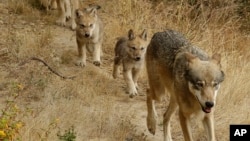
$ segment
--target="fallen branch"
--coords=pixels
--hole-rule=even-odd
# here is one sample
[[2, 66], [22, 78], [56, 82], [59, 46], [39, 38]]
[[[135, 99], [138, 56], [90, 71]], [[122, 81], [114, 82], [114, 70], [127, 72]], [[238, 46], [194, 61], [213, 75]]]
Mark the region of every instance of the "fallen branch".
[[33, 60], [41, 62], [46, 66], [47, 66], [50, 71], [60, 77], [64, 79], [73, 79], [77, 76], [64, 76], [59, 73], [56, 71], [51, 67], [43, 60], [39, 58], [35, 57], [32, 57], [23, 62], [18, 65], [21, 66], [27, 63], [31, 60]]

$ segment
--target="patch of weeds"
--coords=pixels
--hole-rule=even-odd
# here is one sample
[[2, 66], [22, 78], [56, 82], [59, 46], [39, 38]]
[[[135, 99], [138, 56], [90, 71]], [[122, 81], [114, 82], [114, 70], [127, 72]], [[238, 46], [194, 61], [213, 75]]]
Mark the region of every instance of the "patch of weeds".
[[76, 139], [76, 133], [73, 126], [67, 130], [65, 130], [64, 134], [61, 134], [60, 131], [57, 133], [57, 135], [59, 139], [59, 140], [64, 141], [75, 141]]
[[2, 110], [0, 114], [0, 140], [3, 141], [11, 141], [15, 140], [16, 141], [20, 141], [20, 137], [19, 132], [20, 130], [23, 126], [23, 122], [17, 119], [17, 117], [21, 112], [14, 102], [8, 102], [5, 109]]
[[16, 105], [15, 100], [16, 99], [17, 99], [20, 93], [24, 88], [23, 84], [21, 83], [16, 82], [12, 82], [9, 88], [10, 88], [10, 96], [9, 100], [7, 100], [5, 107], [6, 108], [1, 109], [0, 114], [0, 141], [19, 141], [20, 139], [19, 131], [23, 126], [23, 122], [17, 118], [24, 113], [21, 111], [19, 107]]

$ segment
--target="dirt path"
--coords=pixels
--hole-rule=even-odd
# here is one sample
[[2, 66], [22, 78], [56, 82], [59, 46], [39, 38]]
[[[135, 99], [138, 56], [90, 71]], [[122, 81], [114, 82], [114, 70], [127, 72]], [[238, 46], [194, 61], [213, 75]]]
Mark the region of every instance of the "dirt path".
[[[20, 16], [16, 15], [9, 17], [4, 13], [0, 24], [5, 25], [1, 28], [6, 31], [9, 24], [3, 21], [9, 18], [10, 22], [14, 24], [10, 31], [21, 37], [22, 33], [28, 34], [38, 31], [37, 35], [39, 36], [41, 30], [46, 29], [46, 32], [50, 32], [53, 37], [50, 50], [53, 50], [52, 57], [50, 56], [52, 62], [46, 62], [57, 69], [60, 72], [64, 75], [71, 76], [71, 74], [77, 74], [81, 78], [87, 68], [91, 68], [95, 67], [96, 72], [113, 82], [111, 89], [121, 92], [111, 98], [109, 102], [113, 104], [112, 107], [119, 107], [118, 115], [121, 114], [127, 113], [133, 130], [124, 140], [129, 141], [139, 141], [144, 140], [149, 141], [162, 140], [162, 115], [166, 106], [166, 102], [157, 105], [158, 116], [158, 125], [156, 135], [152, 135], [147, 131], [146, 122], [147, 111], [146, 104], [146, 96], [147, 80], [143, 74], [140, 80], [139, 78], [140, 95], [135, 97], [132, 100], [124, 91], [126, 86], [122, 75], [114, 81], [112, 77], [113, 59], [113, 52], [105, 48], [113, 43], [104, 43], [103, 48], [102, 64], [101, 67], [96, 67], [92, 64], [92, 58], [88, 54], [86, 68], [81, 68], [74, 65], [77, 55], [77, 50], [75, 38], [75, 32], [66, 27], [59, 27], [61, 26], [47, 24], [46, 21], [35, 21], [34, 23], [30, 23]], [[44, 127], [35, 128], [36, 124], [42, 122], [46, 123], [46, 121], [41, 121], [45, 115], [54, 115], [53, 110], [57, 110], [63, 108], [56, 104], [62, 102], [51, 99], [57, 96], [51, 96], [53, 89], [59, 87], [57, 84], [53, 84], [45, 89], [42, 95], [38, 93], [31, 96], [23, 97], [18, 100], [18, 103], [24, 107], [28, 105], [34, 108], [37, 113], [32, 120], [30, 127], [26, 127], [25, 130], [32, 130], [24, 133], [24, 136], [30, 136], [29, 134]], [[177, 141], [180, 134], [180, 130], [175, 130], [179, 128], [177, 120], [173, 120], [173, 126], [177, 126], [173, 131], [173, 139]], [[5, 68], [1, 69], [4, 78], [11, 78], [7, 81], [14, 79]], [[30, 66], [26, 66], [23, 70], [17, 69], [17, 71], [23, 73]], [[54, 77], [51, 83], [61, 83], [63, 80], [54, 80]], [[43, 54], [43, 52], [38, 52], [44, 56], [49, 56], [49, 54]], [[66, 114], [70, 113], [70, 111], [62, 110]], [[4, 33], [3, 37], [12, 36]], [[3, 95], [4, 96], [10, 92], [6, 91]], [[75, 82], [80, 80], [71, 80]], [[81, 102], [79, 100], [73, 103]], [[95, 140], [101, 140], [99, 137]], [[49, 100], [50, 104], [46, 105]], [[38, 66], [37, 62], [34, 66]], [[24, 119], [28, 121], [31, 119]], [[3, 46], [4, 48], [9, 49]], [[59, 90], [63, 91], [64, 89]], [[32, 55], [32, 53], [28, 55]]]
[[[134, 116], [131, 118], [131, 122], [135, 127], [135, 132], [134, 136], [141, 139], [148, 141], [162, 140], [163, 135], [162, 132], [162, 125], [161, 127], [162, 119], [162, 114], [164, 111], [166, 103], [160, 104], [157, 105], [159, 115], [159, 125], [157, 129], [156, 135], [152, 135], [147, 131], [146, 122], [147, 111], [146, 104], [146, 92], [147, 82], [145, 78], [139, 80], [139, 85], [141, 88], [139, 91], [140, 95], [132, 99], [124, 92], [115, 98], [114, 107], [122, 107], [123, 110], [129, 113]], [[66, 58], [69, 55], [71, 59], [65, 66], [61, 66], [61, 68], [64, 68], [63, 71], [68, 74], [73, 74], [80, 71], [86, 68], [80, 68], [74, 65], [74, 61], [76, 60], [77, 52], [77, 48], [75, 40], [75, 32], [63, 27], [54, 26], [51, 30], [52, 33], [55, 33], [56, 36], [53, 41], [54, 47], [58, 48], [59, 54], [62, 54], [62, 58]], [[109, 77], [107, 79], [113, 79], [112, 76], [113, 58], [112, 53], [103, 53], [102, 60], [102, 64], [100, 68], [96, 68], [100, 70], [99, 72]], [[121, 74], [118, 79], [114, 80], [114, 82], [117, 85], [112, 89], [122, 89], [123, 91], [126, 86]], [[92, 58], [88, 55], [87, 67], [92, 66], [91, 62]], [[131, 137], [131, 141], [134, 141], [133, 137]], [[105, 48], [105, 44], [103, 47]], [[179, 134], [181, 133], [176, 133]]]

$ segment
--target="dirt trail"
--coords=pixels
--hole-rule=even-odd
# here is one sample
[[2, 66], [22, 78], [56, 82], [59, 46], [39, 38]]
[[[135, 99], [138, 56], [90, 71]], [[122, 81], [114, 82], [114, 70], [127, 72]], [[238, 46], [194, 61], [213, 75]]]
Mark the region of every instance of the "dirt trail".
[[[147, 131], [146, 122], [147, 111], [146, 104], [146, 97], [145, 93], [147, 85], [146, 82], [143, 82], [139, 80], [139, 86], [141, 87], [140, 92], [139, 90], [140, 95], [135, 97], [132, 100], [124, 91], [119, 97], [118, 96], [116, 101], [114, 101], [115, 105], [112, 105], [115, 107], [120, 106], [118, 107], [123, 107], [124, 111], [128, 112], [129, 113], [133, 113], [134, 116], [132, 120], [131, 118], [131, 122], [135, 127], [135, 132], [136, 130], [135, 136], [141, 136], [138, 138], [145, 138], [146, 141], [149, 141], [162, 140], [163, 135], [162, 134], [162, 126], [158, 126], [156, 135], [152, 135]], [[76, 60], [77, 52], [77, 46], [75, 40], [75, 33], [67, 28], [55, 26], [55, 27], [51, 28], [51, 32], [56, 34], [56, 36], [53, 41], [53, 45], [57, 48], [60, 53], [58, 54], [62, 54], [62, 58], [66, 56], [63, 55], [69, 55], [70, 53], [71, 58], [70, 62], [65, 66], [62, 65], [63, 70], [60, 71], [67, 73], [65, 74], [73, 74], [80, 71], [86, 68], [81, 68], [74, 65], [74, 61]], [[100, 73], [106, 75], [108, 79], [113, 79], [112, 76], [113, 59], [112, 54], [108, 54], [104, 52], [102, 58], [102, 64], [100, 68], [98, 68]], [[117, 83], [117, 87], [112, 88], [114, 89], [124, 89], [126, 85], [123, 79], [122, 75], [120, 75], [119, 78], [114, 81], [114, 83]], [[94, 65], [91, 63], [92, 59], [90, 55], [88, 53], [87, 60], [87, 67]], [[159, 116], [161, 117], [163, 111], [159, 111], [160, 115]], [[163, 118], [159, 118], [159, 122], [162, 122], [160, 121]], [[166, 109], [164, 108], [159, 108], [158, 106], [158, 109]], [[131, 140], [134, 140], [132, 136]], [[105, 46], [102, 47], [105, 48]]]
[[[103, 50], [102, 63], [101, 67], [96, 67], [97, 71], [101, 75], [107, 76], [105, 78], [111, 80], [115, 83], [111, 89], [116, 89], [123, 92], [111, 99], [110, 103], [113, 103], [113, 107], [119, 107], [122, 109], [117, 112], [125, 112], [131, 115], [130, 121], [133, 126], [133, 130], [131, 136], [123, 140], [130, 141], [139, 141], [144, 140], [149, 141], [162, 140], [163, 137], [162, 132], [162, 115], [166, 107], [166, 103], [162, 103], [157, 105], [158, 116], [158, 125], [156, 135], [152, 135], [147, 131], [146, 122], [147, 111], [146, 104], [146, 93], [147, 83], [146, 78], [139, 79], [140, 95], [135, 97], [132, 99], [123, 91], [126, 86], [123, 78], [121, 74], [117, 80], [113, 80], [112, 76], [113, 58], [113, 53], [106, 50], [107, 44], [103, 44]], [[23, 33], [23, 32], [27, 34], [49, 28], [49, 30], [53, 36], [53, 39], [51, 45], [53, 49], [55, 54], [54, 54], [52, 62], [46, 62], [56, 68], [61, 74], [68, 76], [73, 76], [70, 74], [84, 75], [84, 69], [91, 67], [95, 67], [92, 63], [92, 59], [89, 54], [87, 57], [87, 64], [86, 68], [77, 67], [74, 63], [76, 59], [77, 55], [77, 48], [75, 38], [75, 32], [66, 27], [62, 27], [55, 25], [47, 24], [46, 21], [35, 20], [34, 23], [30, 23], [21, 17], [22, 16], [15, 15], [12, 17], [7, 15], [8, 13], [1, 12], [2, 17], [0, 20], [0, 24], [2, 24], [2, 30], [7, 30], [9, 22], [15, 24], [11, 27], [11, 32], [15, 33]], [[43, 120], [43, 116], [51, 114], [50, 106], [56, 110], [58, 110], [58, 105], [52, 103], [60, 103], [61, 101], [58, 102], [45, 97], [53, 97], [49, 96], [54, 92], [50, 92], [56, 84], [54, 84], [45, 90], [46, 95], [38, 93], [31, 96], [27, 96], [27, 99], [23, 98], [23, 97], [19, 99], [19, 104], [25, 107], [25, 104], [29, 105], [38, 111], [37, 120], [41, 120], [38, 118], [41, 117]], [[181, 133], [179, 129], [177, 119], [172, 121], [174, 127], [178, 126], [173, 131], [173, 139], [178, 141]], [[2, 68], [3, 72], [3, 78], [8, 78], [13, 79], [5, 68]], [[33, 134], [35, 128], [36, 120], [33, 120], [34, 127], [27, 127]], [[46, 106], [44, 102], [48, 102], [49, 99], [51, 105]], [[53, 82], [61, 83], [62, 80], [53, 80]], [[2, 96], [5, 96], [9, 93], [6, 90]], [[7, 35], [2, 34], [3, 38], [10, 35]], [[43, 115], [42, 112], [50, 112]], [[26, 70], [18, 70], [17, 71], [23, 72]], [[3, 22], [7, 19], [9, 19], [8, 22]], [[32, 101], [36, 99], [35, 97], [38, 97], [36, 101]], [[42, 109], [44, 108], [48, 109], [47, 111]], [[3, 7], [7, 7], [6, 6], [2, 4]], [[4, 41], [2, 45], [6, 44]], [[45, 123], [48, 121], [41, 121]], [[48, 56], [47, 54], [43, 56]], [[38, 30], [38, 28], [42, 28]], [[6, 48], [5, 46], [2, 47]], [[40, 52], [42, 54], [44, 53]]]

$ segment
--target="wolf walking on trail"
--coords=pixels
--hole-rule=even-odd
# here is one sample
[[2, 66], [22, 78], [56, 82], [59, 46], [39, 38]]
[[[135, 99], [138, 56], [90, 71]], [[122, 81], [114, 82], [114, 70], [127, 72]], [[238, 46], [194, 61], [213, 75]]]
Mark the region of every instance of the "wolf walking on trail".
[[221, 58], [220, 54], [215, 54], [210, 58], [205, 52], [189, 43], [180, 33], [172, 30], [167, 30], [167, 31], [155, 33], [148, 47], [146, 58], [146, 64], [149, 82], [150, 87], [147, 92], [147, 107], [148, 111], [147, 122], [148, 131], [155, 135], [156, 127], [156, 120], [157, 116], [154, 103], [162, 99], [160, 97], [165, 95], [165, 88], [170, 94], [170, 101], [169, 106], [164, 115], [163, 121], [164, 137], [164, 141], [172, 141], [170, 130], [170, 120], [177, 107], [179, 107], [179, 117], [185, 141], [193, 141], [191, 133], [190, 120], [192, 115], [199, 115], [202, 119], [202, 121], [207, 133], [208, 141], [214, 141], [216, 140], [214, 128], [214, 122], [213, 113], [216, 102], [217, 93], [220, 87], [220, 83], [224, 80], [224, 74], [221, 68], [220, 60]]
[[145, 30], [144, 29], [140, 36], [136, 36], [133, 31], [133, 30], [130, 29], [128, 33], [128, 37], [119, 37], [115, 47], [115, 55], [113, 73], [113, 78], [117, 78], [117, 77], [119, 73], [119, 67], [122, 63], [123, 67], [123, 75], [125, 80], [127, 84], [127, 91], [129, 94], [131, 98], [135, 95], [139, 94], [138, 93], [137, 91], [138, 87], [137, 81], [140, 73], [143, 67], [145, 55], [147, 47], [148, 42], [147, 41], [147, 31]]
[[103, 28], [103, 24], [101, 20], [97, 14], [97, 10], [101, 7], [97, 5], [89, 5], [89, 7], [81, 9], [76, 10], [76, 21], [77, 25], [76, 32], [76, 37], [78, 48], [78, 61], [75, 63], [79, 66], [83, 66], [82, 67], [86, 66], [86, 55], [87, 50], [93, 54], [93, 64], [97, 66], [101, 66], [101, 60], [102, 46], [104, 29]]

